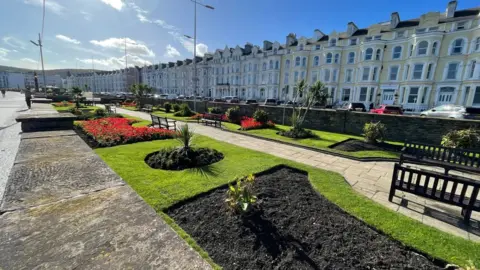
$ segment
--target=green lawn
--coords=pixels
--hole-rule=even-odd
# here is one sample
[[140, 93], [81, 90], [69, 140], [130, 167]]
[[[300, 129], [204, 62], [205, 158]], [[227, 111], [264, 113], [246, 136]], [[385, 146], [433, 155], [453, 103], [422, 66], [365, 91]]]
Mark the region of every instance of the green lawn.
[[192, 169], [180, 171], [170, 171], [151, 169], [144, 161], [146, 155], [159, 149], [178, 145], [177, 140], [162, 140], [125, 145], [108, 148], [101, 148], [95, 149], [96, 153], [137, 192], [140, 196], [160, 214], [165, 217], [167, 222], [194, 248], [211, 263], [207, 253], [200, 248], [191, 237], [187, 234], [167, 216], [162, 211], [173, 204], [214, 188], [231, 181], [237, 176], [242, 176], [262, 171], [278, 164], [284, 164], [304, 170], [309, 173], [309, 179], [316, 190], [351, 214], [407, 245], [439, 258], [455, 264], [464, 265], [470, 260], [480, 267], [480, 244], [442, 232], [391, 210], [368, 199], [355, 191], [344, 181], [343, 177], [336, 173], [318, 169], [259, 152], [239, 147], [202, 136], [198, 136], [194, 144], [199, 147], [210, 147], [221, 151], [225, 156], [224, 160], [202, 169]]
[[[53, 108], [59, 112], [67, 112], [76, 106], [60, 107], [53, 106]], [[99, 108], [95, 106], [84, 106], [80, 108], [80, 110], [89, 111], [93, 111]]]
[[163, 110], [155, 110], [152, 114], [162, 117], [167, 117], [165, 118], [173, 119], [178, 121], [187, 122], [197, 122], [197, 120], [193, 120], [188, 117], [174, 116], [174, 112], [167, 113]]
[[[327, 148], [331, 145], [345, 140], [351, 138], [363, 140], [363, 137], [338, 133], [315, 130], [310, 130], [318, 136], [318, 138], [296, 139], [286, 137], [276, 134], [278, 131], [291, 129], [290, 127], [276, 124], [275, 128], [265, 129], [257, 129], [245, 131], [239, 130], [240, 126], [232, 123], [224, 122], [222, 124], [226, 129], [242, 133], [246, 133], [260, 137], [267, 138], [290, 143], [311, 147], [342, 154], [360, 158], [367, 157], [399, 158], [400, 154], [395, 152], [387, 151], [365, 151], [349, 152]], [[400, 145], [404, 143], [388, 141], [390, 143]]]

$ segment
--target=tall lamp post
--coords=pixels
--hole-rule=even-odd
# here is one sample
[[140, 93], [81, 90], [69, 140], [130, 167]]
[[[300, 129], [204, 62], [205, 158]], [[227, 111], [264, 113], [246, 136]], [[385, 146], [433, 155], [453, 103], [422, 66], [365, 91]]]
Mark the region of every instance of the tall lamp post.
[[[193, 51], [194, 57], [193, 55], [194, 73], [193, 79], [194, 87], [194, 111], [196, 111], [196, 106], [197, 88], [197, 83], [198, 77], [197, 79], [196, 54], [196, 34], [197, 12], [197, 5], [200, 5], [206, 8], [214, 10], [214, 7], [200, 3], [195, 0], [191, 0], [194, 4], [194, 38], [193, 36], [194, 44]], [[190, 36], [185, 35], [186, 37], [191, 38]]]
[[38, 44], [35, 42], [31, 40], [29, 41], [40, 48], [40, 52], [41, 58], [42, 69], [44, 84], [44, 91], [46, 95], [46, 83], [47, 85], [45, 74], [43, 58], [43, 52], [42, 47], [43, 47], [41, 39], [40, 32], [39, 35]]

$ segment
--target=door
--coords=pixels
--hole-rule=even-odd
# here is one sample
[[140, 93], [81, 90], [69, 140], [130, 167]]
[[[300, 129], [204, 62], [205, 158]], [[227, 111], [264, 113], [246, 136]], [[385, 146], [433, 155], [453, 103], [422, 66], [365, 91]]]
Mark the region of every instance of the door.
[[382, 100], [381, 104], [392, 105], [394, 102], [394, 96], [395, 90], [393, 89], [383, 89]]
[[440, 90], [438, 98], [437, 104], [441, 105], [442, 104], [451, 104], [453, 101], [454, 92], [454, 88], [452, 87], [442, 87]]

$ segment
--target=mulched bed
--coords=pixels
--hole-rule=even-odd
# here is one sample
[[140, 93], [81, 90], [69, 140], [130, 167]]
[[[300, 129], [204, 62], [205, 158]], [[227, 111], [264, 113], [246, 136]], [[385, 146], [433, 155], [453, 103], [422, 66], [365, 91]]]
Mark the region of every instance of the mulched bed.
[[368, 143], [364, 141], [355, 139], [349, 139], [329, 146], [329, 148], [348, 152], [367, 151], [385, 151], [400, 152], [403, 147], [400, 145], [395, 145], [383, 142], [384, 143], [380, 142], [375, 144]]
[[246, 217], [229, 214], [225, 204], [226, 187], [222, 187], [172, 206], [167, 212], [210, 256], [218, 264], [226, 269], [442, 269], [438, 265], [445, 265], [439, 261], [437, 266], [429, 259], [403, 246], [398, 242], [374, 230], [367, 225], [346, 213], [314, 190], [311, 186], [305, 173], [291, 168], [280, 166], [257, 176], [254, 188], [261, 209]]
[[181, 170], [191, 168], [203, 167], [217, 162], [223, 159], [224, 155], [220, 152], [214, 149], [208, 148], [191, 148], [187, 149], [179, 148], [165, 148], [150, 154], [146, 156], [145, 161], [151, 168], [169, 170]]

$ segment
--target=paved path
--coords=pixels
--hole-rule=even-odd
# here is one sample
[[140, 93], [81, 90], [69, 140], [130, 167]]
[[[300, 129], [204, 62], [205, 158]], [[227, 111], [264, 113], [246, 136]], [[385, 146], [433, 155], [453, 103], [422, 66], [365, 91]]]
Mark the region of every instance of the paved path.
[[24, 99], [24, 95], [16, 92], [6, 92], [6, 98], [0, 97], [0, 203], [3, 196], [4, 192], [9, 173], [10, 173], [18, 148], [20, 141], [20, 124], [15, 122], [15, 117], [23, 110], [27, 108]]
[[[189, 123], [197, 133], [211, 138], [258, 151], [319, 168], [340, 173], [356, 191], [381, 204], [393, 210], [406, 215], [423, 223], [464, 238], [480, 242], [480, 213], [473, 212], [471, 226], [467, 227], [463, 224], [459, 208], [450, 206], [402, 192], [397, 192], [393, 203], [388, 201], [388, 197], [394, 162], [361, 162], [304, 149], [297, 147], [250, 137], [225, 131], [215, 128], [193, 123]], [[117, 108], [117, 113], [126, 114], [147, 120], [151, 120], [149, 114]]]

